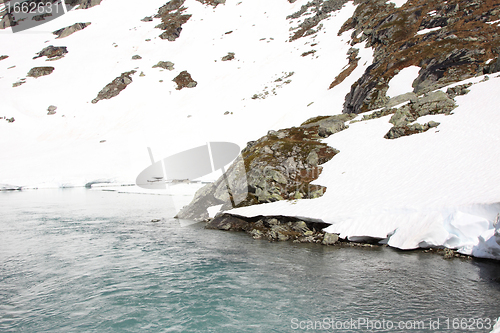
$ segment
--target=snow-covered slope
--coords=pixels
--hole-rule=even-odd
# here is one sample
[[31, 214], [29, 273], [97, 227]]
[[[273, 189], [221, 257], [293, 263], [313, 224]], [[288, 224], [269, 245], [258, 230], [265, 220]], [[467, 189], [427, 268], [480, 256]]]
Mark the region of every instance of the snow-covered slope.
[[[60, 18], [24, 32], [13, 34], [8, 30], [0, 31], [1, 53], [10, 57], [0, 62], [1, 116], [15, 119], [14, 123], [0, 122], [0, 182], [26, 187], [81, 186], [90, 182], [106, 180], [133, 184], [137, 175], [150, 163], [147, 147], [151, 147], [156, 160], [210, 141], [229, 141], [244, 147], [247, 142], [264, 134], [269, 130], [297, 125], [309, 117], [341, 111], [344, 97], [352, 84], [371, 62], [371, 49], [363, 49], [361, 55], [364, 60], [352, 76], [334, 90], [326, 90], [333, 79], [348, 62], [345, 55], [349, 48], [347, 36], [336, 36], [340, 26], [355, 11], [352, 2], [323, 22], [324, 27], [318, 34], [289, 43], [291, 21], [285, 18], [295, 12], [306, 2], [232, 1], [214, 8], [194, 0], [187, 0], [184, 5], [192, 17], [183, 27], [181, 35], [174, 43], [157, 37], [162, 31], [154, 28], [161, 21], [142, 22], [143, 17], [154, 15], [166, 0], [159, 0], [142, 3], [120, 0], [105, 0], [98, 6], [84, 10], [74, 10]], [[133, 82], [115, 98], [91, 103], [101, 89], [121, 74], [136, 69]], [[48, 62], [45, 58], [31, 59], [48, 45], [67, 46], [68, 53], [61, 59]], [[13, 84], [24, 78], [30, 69], [37, 66], [53, 66], [56, 70], [51, 75], [35, 78], [28, 77], [25, 84], [12, 88]], [[91, 22], [90, 26], [63, 39], [57, 39], [51, 32], [78, 22]], [[173, 79], [183, 70], [187, 70], [198, 83], [196, 87], [177, 90]], [[152, 67], [160, 61], [174, 62], [173, 72]], [[220, 61], [229, 52], [235, 52], [235, 60]], [[57, 106], [56, 115], [46, 115], [49, 105]], [[251, 99], [254, 95], [267, 94], [266, 98]], [[314, 49], [315, 54], [307, 56], [301, 54]], [[133, 55], [139, 55], [143, 59], [133, 60]], [[274, 82], [292, 73], [289, 78]]]

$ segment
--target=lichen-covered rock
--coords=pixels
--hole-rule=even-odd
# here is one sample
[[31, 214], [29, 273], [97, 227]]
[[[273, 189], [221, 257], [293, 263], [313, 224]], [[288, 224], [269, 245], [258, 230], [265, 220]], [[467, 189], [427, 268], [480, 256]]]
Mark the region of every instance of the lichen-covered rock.
[[341, 115], [313, 118], [303, 123], [301, 126], [305, 128], [310, 128], [318, 126], [318, 135], [325, 138], [331, 135], [339, 132], [348, 128], [348, 125], [346, 125], [346, 122], [353, 119], [356, 116], [352, 114], [343, 114]]
[[202, 220], [208, 217], [207, 207], [223, 204], [222, 211], [234, 208], [282, 200], [311, 199], [322, 196], [326, 190], [324, 186], [310, 184], [321, 175], [322, 169], [321, 165], [333, 158], [339, 151], [319, 141], [333, 132], [332, 127], [339, 131], [348, 127], [343, 122], [352, 119], [352, 115], [341, 115], [331, 117], [324, 117], [308, 121], [302, 126], [275, 131], [271, 131], [265, 136], [258, 140], [249, 142], [246, 148], [241, 152], [242, 159], [230, 166], [226, 172], [227, 179], [232, 179], [231, 189], [228, 193], [228, 185], [225, 177], [221, 177], [217, 181], [202, 188], [195, 195], [192, 202], [178, 213], [178, 218], [197, 220]]
[[[412, 123], [419, 119], [418, 118], [423, 116], [441, 114], [450, 115], [451, 113], [457, 106], [454, 100], [450, 97], [450, 93], [447, 94], [439, 90], [434, 92], [424, 95], [397, 109], [394, 113], [389, 122], [394, 125], [384, 137], [387, 139], [396, 139], [403, 136], [407, 136], [428, 131], [430, 128], [437, 127], [439, 123], [432, 121], [426, 124]], [[458, 88], [451, 94], [454, 95], [456, 91], [462, 92], [463, 86], [462, 88]]]
[[207, 222], [206, 228], [227, 231], [243, 231], [249, 234], [255, 239], [262, 239], [270, 241], [291, 241], [303, 243], [316, 243], [326, 245], [335, 245], [338, 241], [338, 235], [323, 232], [322, 229], [328, 226], [326, 223], [305, 221], [293, 217], [275, 216], [268, 216], [244, 217], [227, 214], [222, 214]]
[[444, 114], [449, 115], [457, 106], [454, 100], [449, 97], [447, 94], [439, 90], [425, 95], [412, 102], [401, 107], [397, 110], [390, 120], [393, 125], [401, 127], [415, 121], [420, 117], [427, 115]]
[[159, 36], [161, 39], [165, 39], [169, 41], [174, 41], [180, 36], [182, 29], [182, 25], [186, 23], [190, 19], [192, 15], [188, 14], [183, 14], [187, 8], [183, 7], [185, 0], [171, 0], [163, 6], [159, 8], [158, 13], [153, 17], [162, 19], [160, 20], [163, 22], [155, 27], [165, 31]]
[[472, 86], [472, 83], [467, 83], [469, 84], [464, 84], [460, 85], [450, 88], [448, 88], [446, 93], [447, 93], [450, 98], [453, 99], [457, 96], [465, 95], [466, 94], [470, 92], [470, 91], [468, 88]]
[[67, 47], [62, 46], [58, 47], [56, 47], [52, 45], [46, 47], [39, 52], [38, 53], [33, 59], [35, 59], [46, 56], [49, 59], [53, 59], [57, 58], [58, 59], [64, 57], [64, 55], [68, 53]]
[[152, 67], [153, 68], [162, 68], [170, 71], [174, 70], [174, 63], [173, 63], [169, 61], [159, 61], [157, 64]]
[[93, 104], [105, 99], [110, 99], [116, 96], [122, 92], [132, 81], [131, 76], [137, 72], [133, 70], [128, 72], [122, 73], [119, 77], [115, 78], [112, 82], [105, 86], [98, 94], [96, 98], [92, 100]]
[[406, 101], [416, 102], [417, 98], [418, 98], [416, 94], [412, 92], [408, 93], [396, 96], [390, 99], [385, 106], [385, 108], [392, 108], [403, 103], [408, 102]]
[[328, 233], [324, 233], [324, 235], [322, 243], [324, 245], [332, 245], [336, 244], [339, 240], [339, 236], [336, 234]]
[[439, 123], [432, 121], [423, 125], [418, 123], [401, 125], [396, 126], [392, 127], [389, 131], [383, 138], [390, 139], [396, 139], [405, 136], [407, 136], [428, 131], [430, 128], [437, 127]]
[[48, 66], [46, 67], [35, 67], [30, 70], [27, 75], [28, 77], [32, 77], [37, 78], [42, 76], [51, 75], [55, 68], [53, 67]]
[[193, 88], [197, 86], [197, 82], [193, 80], [190, 74], [186, 71], [182, 71], [178, 76], [173, 79], [173, 80], [177, 85], [176, 90], [180, 90], [184, 88]]

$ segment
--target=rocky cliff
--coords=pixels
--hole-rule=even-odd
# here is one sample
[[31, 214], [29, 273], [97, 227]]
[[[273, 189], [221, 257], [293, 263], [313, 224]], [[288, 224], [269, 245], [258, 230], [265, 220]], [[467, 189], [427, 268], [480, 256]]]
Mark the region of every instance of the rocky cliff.
[[[343, 112], [357, 114], [385, 106], [390, 98], [386, 94], [389, 81], [401, 70], [410, 66], [417, 66], [421, 68], [419, 75], [413, 84], [415, 94], [420, 95], [458, 81], [478, 75], [497, 72], [500, 64], [500, 28], [495, 24], [490, 24], [500, 18], [500, 1], [450, 1], [444, 2], [411, 0], [398, 9], [383, 0], [357, 1], [358, 6], [354, 15], [344, 25], [339, 33], [352, 30], [351, 43], [353, 47], [363, 42], [374, 50], [374, 62], [353, 86], [346, 99]], [[496, 60], [488, 63], [491, 58]]]

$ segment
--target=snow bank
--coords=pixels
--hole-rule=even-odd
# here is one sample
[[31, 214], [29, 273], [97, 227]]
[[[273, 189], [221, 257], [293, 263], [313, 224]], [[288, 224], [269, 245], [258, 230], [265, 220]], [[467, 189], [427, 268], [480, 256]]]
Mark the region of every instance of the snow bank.
[[414, 81], [418, 76], [419, 70], [420, 72], [420, 67], [416, 66], [410, 66], [403, 69], [395, 76], [389, 81], [389, 87], [387, 93], [386, 93], [388, 97], [393, 97], [414, 91], [412, 85]]
[[324, 197], [312, 200], [300, 200], [295, 203], [279, 202], [233, 210], [235, 214], [247, 216], [260, 215], [278, 215], [308, 217], [322, 220], [332, 225], [324, 230], [352, 240], [371, 239], [385, 240], [390, 246], [402, 249], [412, 249], [420, 247], [449, 247], [474, 256], [500, 259], [498, 240], [498, 223], [495, 218], [500, 211], [500, 175], [494, 166], [500, 164], [500, 137], [496, 128], [500, 118], [497, 106], [500, 102], [500, 96], [490, 92], [500, 90], [500, 79], [496, 78], [472, 86], [468, 95], [457, 97], [458, 107], [451, 116], [434, 116], [442, 124], [428, 132], [386, 141], [383, 137], [391, 127], [388, 117], [351, 124], [349, 129], [329, 137], [324, 141], [341, 152], [323, 166], [324, 170], [315, 183], [328, 187]]
[[[9, 29], [0, 31], [3, 53], [10, 57], [0, 62], [0, 88], [3, 92], [0, 117], [15, 117], [13, 124], [0, 119], [0, 183], [36, 188], [83, 186], [103, 179], [118, 184], [133, 184], [137, 176], [150, 162], [147, 147], [151, 148], [157, 160], [212, 141], [234, 142], [243, 148], [247, 142], [266, 134], [268, 130], [296, 126], [311, 117], [341, 109], [346, 94], [372, 61], [372, 49], [360, 48], [361, 65], [336, 89], [328, 90], [329, 85], [348, 63], [349, 33], [337, 37], [338, 30], [356, 9], [351, 2], [324, 22], [320, 33], [289, 43], [291, 22], [285, 18], [300, 9], [301, 4], [260, 0], [240, 2], [229, 1], [214, 8], [193, 0], [186, 0], [186, 14], [192, 14], [175, 43], [160, 39], [161, 30], [154, 28], [160, 21], [142, 22], [143, 17], [154, 15], [165, 0], [152, 0], [138, 6], [130, 0], [107, 0], [90, 9], [72, 11], [62, 17], [21, 33], [12, 34]], [[99, 91], [121, 74], [134, 69], [138, 72], [132, 76], [133, 82], [116, 97], [91, 104]], [[47, 62], [45, 58], [31, 59], [47, 45], [66, 46], [69, 53], [59, 60]], [[77, 22], [92, 22], [90, 26], [63, 39], [56, 39], [52, 32]], [[173, 78], [186, 69], [198, 83], [197, 88], [177, 90]], [[26, 79], [29, 70], [37, 66], [54, 66], [52, 75]], [[174, 62], [174, 71], [151, 68], [160, 61]], [[293, 73], [279, 89], [277, 81], [285, 73]], [[235, 52], [235, 60], [220, 61], [229, 52]], [[57, 106], [56, 114], [47, 116], [47, 108], [51, 105]], [[253, 94], [269, 93], [266, 99], [252, 99]], [[302, 57], [303, 52], [315, 50], [314, 56]], [[11, 86], [25, 77], [26, 82], [18, 87]], [[133, 60], [133, 55], [140, 55], [143, 59]], [[214, 173], [209, 180], [215, 180], [219, 175]]]

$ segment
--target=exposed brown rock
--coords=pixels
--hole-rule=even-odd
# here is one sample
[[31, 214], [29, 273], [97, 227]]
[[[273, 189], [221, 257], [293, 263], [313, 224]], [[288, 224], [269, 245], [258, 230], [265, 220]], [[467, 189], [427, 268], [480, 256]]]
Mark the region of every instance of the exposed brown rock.
[[[499, 19], [498, 1], [477, 1], [455, 0], [440, 2], [421, 0], [410, 0], [404, 7], [396, 8], [386, 0], [354, 0], [357, 5], [355, 13], [343, 26], [339, 34], [352, 29], [351, 46], [366, 41], [368, 47], [374, 48], [374, 62], [360, 79], [353, 85], [344, 105], [344, 113], [360, 113], [384, 106], [388, 99], [385, 94], [390, 80], [403, 68], [414, 65], [422, 68], [414, 84], [414, 92], [419, 95], [474, 76], [500, 69], [494, 63], [487, 65], [486, 60], [498, 58], [500, 51], [500, 27], [485, 23]], [[439, 30], [419, 35], [418, 31], [441, 26]], [[426, 14], [435, 10], [435, 15]]]
[[348, 53], [349, 66], [339, 74], [331, 84], [328, 89], [331, 89], [340, 84], [357, 68], [360, 59], [361, 58], [357, 57], [359, 53], [359, 49], [357, 49], [351, 48]]
[[175, 41], [179, 37], [182, 30], [182, 25], [186, 23], [190, 19], [192, 15], [188, 14], [183, 14], [187, 8], [183, 7], [185, 0], [172, 0], [167, 3], [159, 9], [157, 14], [153, 17], [157, 18], [161, 18], [162, 23], [155, 27], [165, 31], [159, 36], [162, 39], [166, 39], [170, 41]]
[[197, 86], [197, 82], [193, 80], [190, 74], [186, 71], [182, 71], [177, 77], [172, 80], [177, 84], [176, 90], [180, 90], [184, 88], [192, 88]]

